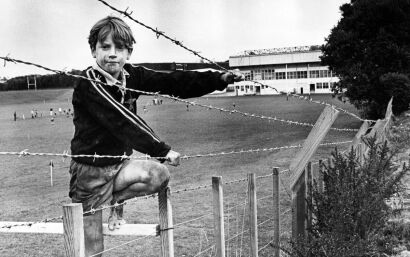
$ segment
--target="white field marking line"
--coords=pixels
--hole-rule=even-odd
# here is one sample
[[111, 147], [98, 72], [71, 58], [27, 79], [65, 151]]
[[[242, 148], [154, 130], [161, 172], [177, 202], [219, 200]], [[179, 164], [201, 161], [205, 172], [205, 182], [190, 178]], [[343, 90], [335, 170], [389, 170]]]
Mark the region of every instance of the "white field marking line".
[[[131, 16], [132, 12], [127, 12], [128, 8], [124, 11], [122, 11], [112, 6], [106, 2], [102, 0], [97, 0], [111, 9], [127, 17], [136, 23], [155, 33], [157, 40], [161, 36], [165, 38], [170, 41], [176, 45], [181, 47], [202, 59], [216, 66], [220, 69], [226, 72], [230, 72], [229, 70], [223, 67], [217, 63], [199, 54], [199, 52], [191, 49], [182, 44], [182, 42], [178, 40], [172, 38], [167, 35], [162, 31], [160, 31], [156, 28], [151, 27], [136, 19]], [[309, 101], [309, 102], [331, 107], [341, 111], [359, 120], [366, 121], [355, 114], [348, 111], [330, 104], [322, 101], [322, 102], [310, 99], [311, 98], [305, 97], [294, 93], [292, 94], [288, 94], [295, 98]], [[275, 87], [261, 83], [261, 82], [253, 80], [248, 80], [248, 81], [274, 89], [275, 91], [279, 93]]]
[[88, 257], [92, 257], [97, 256], [101, 254], [112, 250], [128, 244], [142, 240], [156, 235], [156, 232], [155, 234], [149, 235], [139, 238], [129, 241], [126, 242], [113, 247], [102, 251], [98, 253], [94, 254]]
[[[193, 106], [197, 106], [205, 108], [212, 110], [219, 110], [217, 111], [233, 114], [233, 113], [241, 115], [247, 117], [263, 119], [271, 121], [276, 121], [289, 124], [287, 125], [295, 125], [313, 127], [314, 124], [283, 119], [282, 118], [272, 117], [267, 116], [237, 111], [238, 110], [231, 110], [218, 107], [215, 107], [211, 105], [206, 105], [188, 101], [188, 100], [181, 99], [177, 97], [159, 94], [158, 92], [150, 92], [133, 89], [127, 88], [125, 90], [136, 92], [142, 94], [165, 98], [184, 103], [184, 104]], [[24, 64], [31, 65], [59, 74], [65, 74], [65, 75], [83, 79], [93, 82], [105, 85], [109, 85], [108, 84], [79, 75], [72, 74], [67, 72], [52, 69], [36, 64], [6, 57], [0, 57], [0, 58], [6, 61], [23, 63]], [[332, 130], [341, 131], [347, 131], [351, 132], [354, 131], [358, 131], [358, 129], [344, 128], [331, 128]], [[117, 85], [113, 85], [119, 88], [121, 88]]]
[[[166, 157], [152, 157], [147, 155], [141, 156], [128, 156], [125, 154], [116, 156], [110, 155], [97, 155], [99, 154], [89, 155], [84, 154], [78, 155], [73, 155], [66, 152], [62, 153], [47, 153], [29, 152], [27, 148], [19, 152], [15, 151], [4, 151], [0, 152], [0, 155], [17, 155], [18, 157], [27, 156], [54, 156], [66, 158], [82, 158], [84, 157], [97, 159], [98, 158], [115, 158], [123, 160], [130, 159], [144, 159], [142, 160], [151, 159], [163, 159]], [[203, 154], [189, 155], [185, 155], [180, 157], [180, 159], [186, 159], [204, 157], [213, 157], [229, 155], [238, 154], [251, 153], [268, 152], [286, 149], [291, 149], [300, 148], [303, 146], [300, 144], [298, 145], [283, 146], [277, 147], [252, 149], [236, 151], [224, 152]], [[333, 142], [322, 143], [318, 146], [325, 146], [338, 145], [352, 143], [352, 139], [347, 141]]]

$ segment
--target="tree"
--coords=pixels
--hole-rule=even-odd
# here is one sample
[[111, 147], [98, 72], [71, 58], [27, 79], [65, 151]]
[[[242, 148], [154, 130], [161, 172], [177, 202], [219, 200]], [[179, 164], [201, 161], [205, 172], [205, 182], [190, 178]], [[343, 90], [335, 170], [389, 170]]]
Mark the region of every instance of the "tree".
[[346, 96], [363, 114], [367, 118], [377, 118], [382, 117], [390, 98], [394, 97], [393, 111], [396, 115], [408, 109], [410, 100], [410, 0], [351, 0], [351, 3], [344, 4], [339, 8], [343, 16], [332, 30], [325, 43], [321, 48], [323, 53], [321, 61], [339, 76], [340, 82], [335, 86], [334, 91], [338, 96]]

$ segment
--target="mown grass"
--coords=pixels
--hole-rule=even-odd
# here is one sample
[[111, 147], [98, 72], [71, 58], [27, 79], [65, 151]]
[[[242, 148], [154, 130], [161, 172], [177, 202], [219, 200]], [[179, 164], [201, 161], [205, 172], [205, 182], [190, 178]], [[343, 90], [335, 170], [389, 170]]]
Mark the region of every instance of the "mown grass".
[[[288, 125], [195, 107], [190, 107], [188, 112], [185, 105], [165, 99], [163, 104], [158, 106], [148, 105], [153, 100], [149, 97], [143, 97], [139, 101], [139, 113], [162, 139], [183, 155], [201, 154], [282, 146], [300, 144], [308, 135], [310, 127]], [[47, 217], [61, 216], [62, 204], [71, 202], [67, 195], [69, 178], [68, 169], [69, 160], [52, 157], [34, 157], [0, 156], [1, 169], [0, 190], [0, 221], [38, 221]], [[30, 152], [48, 152], [61, 153], [68, 149], [73, 132], [72, 119], [62, 115], [57, 117], [53, 125], [47, 116], [49, 108], [72, 108], [70, 104], [71, 90], [38, 90], [40, 91], [0, 92], [0, 151], [20, 151], [27, 148]], [[255, 173], [259, 176], [270, 173], [273, 167], [278, 167], [282, 170], [288, 167], [297, 150], [241, 154], [231, 156], [195, 158], [183, 161], [180, 167], [169, 167], [172, 175], [170, 186], [172, 191], [211, 183], [211, 176], [220, 174], [225, 182], [245, 178], [247, 173]], [[282, 96], [260, 96], [258, 97], [242, 97], [200, 98], [191, 100], [232, 110], [234, 101], [237, 110], [303, 122], [314, 123], [324, 107], [296, 99], [287, 99]], [[247, 214], [244, 215], [243, 203], [246, 197], [246, 181], [224, 186], [226, 213], [226, 239], [244, 230], [245, 237], [238, 237], [228, 242], [229, 256], [247, 255], [249, 248], [247, 244]], [[0, 256], [64, 256], [62, 235], [6, 234], [0, 236]], [[176, 256], [193, 256], [213, 244], [212, 229], [213, 224], [212, 216], [207, 216], [202, 219], [176, 227], [174, 232]], [[211, 213], [212, 209], [212, 197], [210, 188], [172, 195], [174, 222], [176, 224]], [[125, 214], [129, 223], [158, 223], [157, 198], [130, 202], [125, 208]], [[159, 238], [148, 238], [108, 252], [103, 256], [159, 256]], [[259, 223], [271, 218], [272, 202], [270, 198], [259, 201], [258, 212]], [[359, 128], [361, 122], [341, 113], [333, 127]], [[272, 235], [271, 222], [266, 222], [259, 229], [259, 246], [263, 246], [269, 242]], [[272, 194], [271, 178], [257, 180], [258, 198]], [[350, 140], [354, 136], [354, 132], [340, 132], [332, 131], [326, 137], [325, 142]], [[105, 242], [106, 249], [134, 239], [129, 237], [106, 237]], [[290, 211], [282, 217], [281, 225], [284, 239], [289, 235], [290, 221]], [[353, 111], [352, 106], [338, 102], [329, 96], [313, 96], [313, 98], [327, 101]], [[290, 207], [288, 194], [282, 186], [281, 197], [281, 213]], [[327, 158], [333, 147], [320, 147], [314, 159]], [[50, 159], [54, 162], [54, 186], [50, 187], [49, 166]], [[29, 115], [32, 108], [44, 113], [43, 118], [31, 119]], [[15, 110], [20, 118], [24, 114], [27, 119], [14, 122], [12, 116]], [[281, 176], [284, 186], [287, 185], [288, 172], [283, 172]], [[260, 256], [267, 256], [272, 248], [268, 247], [260, 252]], [[147, 105], [149, 111], [144, 113], [141, 105]], [[209, 251], [201, 256], [210, 256], [213, 251]]]

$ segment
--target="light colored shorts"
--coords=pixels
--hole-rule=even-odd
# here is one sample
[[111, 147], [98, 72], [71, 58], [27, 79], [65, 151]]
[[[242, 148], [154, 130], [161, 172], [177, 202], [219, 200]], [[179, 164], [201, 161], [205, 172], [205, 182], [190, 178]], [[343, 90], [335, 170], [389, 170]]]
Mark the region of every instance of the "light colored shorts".
[[88, 211], [93, 208], [97, 208], [102, 205], [112, 200], [113, 189], [114, 185], [114, 180], [116, 176], [121, 169], [128, 161], [128, 159], [120, 163], [113, 165], [101, 167], [79, 163], [71, 160], [69, 173], [70, 172], [71, 177], [70, 182], [69, 196], [72, 200], [73, 203], [82, 203], [83, 207], [83, 211]]

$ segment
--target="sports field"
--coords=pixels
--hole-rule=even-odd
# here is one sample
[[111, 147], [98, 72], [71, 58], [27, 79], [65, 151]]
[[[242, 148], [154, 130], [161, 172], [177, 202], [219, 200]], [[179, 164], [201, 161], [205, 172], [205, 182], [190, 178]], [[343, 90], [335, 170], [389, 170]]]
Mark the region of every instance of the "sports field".
[[[301, 144], [312, 128], [296, 125], [290, 125], [190, 106], [188, 111], [186, 105], [165, 99], [162, 105], [152, 105], [152, 97], [142, 97], [139, 101], [138, 112], [162, 139], [183, 155], [205, 154]], [[71, 202], [67, 195], [69, 179], [68, 167], [70, 159], [40, 156], [7, 156], [0, 156], [1, 171], [0, 176], [0, 221], [36, 221], [62, 215], [62, 204]], [[72, 89], [28, 91], [0, 92], [0, 151], [19, 151], [60, 153], [69, 150], [70, 142], [74, 130], [71, 117], [59, 114], [52, 123], [49, 116], [49, 109], [70, 109]], [[298, 150], [294, 150], [238, 154], [213, 157], [201, 157], [184, 160], [178, 168], [168, 166], [172, 175], [170, 185], [171, 191], [211, 184], [211, 175], [221, 175], [225, 182], [245, 178], [247, 173], [255, 173], [259, 176], [269, 174], [274, 166], [285, 170]], [[324, 106], [292, 98], [287, 101], [285, 96], [250, 96], [246, 97], [204, 97], [191, 100], [199, 103], [232, 109], [235, 102], [235, 108], [240, 111], [302, 122], [315, 123]], [[64, 256], [63, 237], [58, 235], [4, 234], [0, 235], [0, 256]], [[213, 244], [212, 229], [212, 216], [208, 215], [195, 221], [176, 227], [174, 231], [176, 256], [194, 256]], [[212, 194], [209, 188], [180, 193], [172, 195], [174, 224], [212, 213]], [[226, 239], [247, 230], [246, 218], [243, 214], [243, 203], [246, 197], [246, 182], [228, 184], [224, 188], [226, 215]], [[125, 215], [129, 223], [158, 223], [157, 198], [130, 202], [125, 208]], [[131, 243], [108, 252], [103, 256], [159, 256], [159, 239], [154, 237]], [[247, 233], [243, 236], [238, 236], [227, 242], [229, 256], [248, 256]], [[361, 122], [341, 112], [333, 127], [344, 128], [359, 128]], [[270, 218], [272, 200], [267, 198], [259, 201], [258, 214], [259, 223]], [[346, 141], [353, 138], [355, 132], [330, 131], [324, 142]], [[259, 227], [259, 243], [261, 247], [271, 240], [271, 222], [267, 222]], [[271, 177], [257, 181], [258, 199], [271, 194]], [[109, 248], [134, 239], [129, 237], [110, 237], [105, 239], [105, 247]], [[313, 96], [313, 99], [320, 99], [354, 112], [354, 108], [328, 96]], [[289, 211], [281, 220], [283, 238], [289, 236]], [[333, 147], [320, 147], [314, 159], [327, 158]], [[281, 204], [282, 212], [289, 208], [289, 196], [282, 187]], [[53, 188], [50, 184], [49, 164], [52, 159], [54, 163]], [[36, 109], [44, 116], [31, 120], [30, 109]], [[288, 172], [281, 173], [283, 185], [287, 184]], [[270, 245], [260, 252], [260, 256], [268, 256]], [[210, 256], [214, 253], [210, 250], [199, 256]], [[13, 121], [14, 110], [18, 116], [17, 121]], [[147, 106], [147, 112], [143, 112], [143, 105]], [[348, 145], [341, 145], [340, 150]]]

